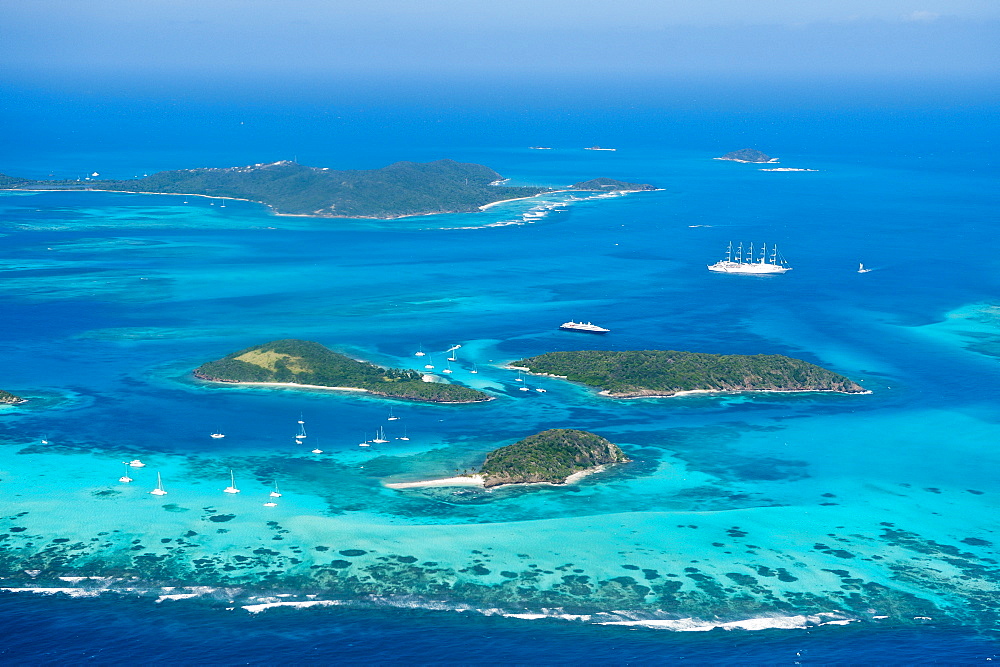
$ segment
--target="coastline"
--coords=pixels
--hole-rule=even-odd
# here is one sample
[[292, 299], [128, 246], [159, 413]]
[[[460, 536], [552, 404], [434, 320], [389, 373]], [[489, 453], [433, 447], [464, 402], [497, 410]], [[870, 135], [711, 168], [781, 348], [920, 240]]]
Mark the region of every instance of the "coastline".
[[[714, 389], [697, 389], [695, 390], [685, 390], [669, 393], [664, 393], [653, 390], [643, 390], [638, 392], [614, 393], [607, 390], [600, 390], [595, 393], [600, 396], [626, 400], [644, 398], [670, 398], [706, 394], [735, 395], [755, 393], [835, 393], [849, 395], [869, 395], [874, 393], [870, 390], [858, 391], [846, 391], [831, 389], [750, 389], [736, 390]], [[526, 367], [520, 367], [506, 364], [503, 368], [522, 371], [533, 376], [555, 378], [565, 380], [572, 384], [590, 389], [598, 388], [584, 383], [569, 380], [567, 376], [533, 372]]]
[[496, 399], [492, 396], [486, 399], [471, 401], [446, 401], [424, 400], [391, 395], [363, 388], [319, 385], [312, 385], [296, 383], [261, 382], [250, 382], [222, 380], [204, 377], [194, 373], [195, 377], [204, 382], [208, 383], [224, 385], [252, 386], [286, 388], [312, 390], [323, 390], [367, 393], [385, 398], [431, 404], [444, 405], [470, 404], [487, 402]]
[[[383, 483], [383, 487], [395, 489], [445, 487], [476, 487], [485, 488], [485, 479], [481, 474], [411, 482]], [[521, 482], [496, 485], [488, 488], [489, 490], [506, 487], [543, 485], [554, 486], [561, 486], [573, 484], [590, 475], [605, 471], [609, 464], [604, 464], [573, 473], [562, 482], [551, 482], [547, 481], [533, 482]]]

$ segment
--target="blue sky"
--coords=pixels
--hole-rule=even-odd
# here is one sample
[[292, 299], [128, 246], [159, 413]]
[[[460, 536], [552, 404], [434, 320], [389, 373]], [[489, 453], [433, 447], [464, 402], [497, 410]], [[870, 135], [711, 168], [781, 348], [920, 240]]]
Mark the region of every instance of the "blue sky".
[[349, 77], [519, 75], [628, 75], [655, 76], [738, 74], [748, 76], [813, 74], [819, 76], [995, 76], [1000, 54], [1000, 3], [995, 0], [840, 0], [832, 3], [803, 0], [578, 0], [574, 2], [547, 0], [369, 0], [365, 2], [334, 0], [35, 0], [4, 3], [4, 18], [0, 26], [0, 68], [7, 72], [56, 77], [67, 74], [104, 73], [156, 76], [183, 74], [283, 75]]

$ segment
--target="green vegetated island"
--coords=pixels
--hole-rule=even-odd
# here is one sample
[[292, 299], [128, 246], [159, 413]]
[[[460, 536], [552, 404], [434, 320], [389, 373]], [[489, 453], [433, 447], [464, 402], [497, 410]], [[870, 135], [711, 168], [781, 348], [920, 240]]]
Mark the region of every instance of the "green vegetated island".
[[676, 351], [647, 350], [643, 351], [588, 351], [553, 352], [512, 362], [509, 366], [536, 374], [551, 375], [601, 389], [600, 394], [618, 398], [666, 397], [689, 392], [811, 392], [870, 393], [852, 380], [811, 363], [781, 355], [726, 355]]
[[[372, 218], [387, 219], [407, 216], [476, 211], [489, 204], [557, 191], [551, 187], [506, 186], [500, 174], [486, 166], [443, 159], [427, 163], [399, 162], [378, 169], [360, 170], [338, 170], [305, 166], [288, 161], [229, 168], [202, 168], [165, 171], [131, 180], [32, 180], [0, 175], [0, 188], [19, 190], [88, 190], [164, 194], [186, 194], [247, 200], [264, 204], [277, 214], [337, 218]], [[606, 179], [595, 179], [575, 184], [568, 189], [593, 190], [654, 190], [653, 186]]]
[[747, 163], [777, 163], [779, 158], [773, 158], [758, 150], [750, 148], [745, 148], [727, 153], [724, 155], [714, 159], [733, 161]]
[[630, 462], [628, 458], [620, 448], [603, 437], [587, 431], [572, 429], [548, 429], [488, 453], [479, 471], [475, 474], [449, 478], [415, 482], [389, 483], [387, 487], [400, 489], [407, 488], [457, 486], [477, 486], [488, 488], [504, 485], [542, 483], [565, 484], [592, 473], [603, 471], [605, 467], [612, 464]]
[[18, 404], [26, 402], [26, 400], [9, 392], [0, 389], [0, 404]]
[[200, 379], [216, 382], [345, 389], [366, 391], [380, 396], [433, 403], [467, 403], [491, 400], [491, 395], [469, 387], [441, 382], [425, 382], [419, 372], [408, 369], [384, 368], [368, 362], [355, 360], [331, 350], [317, 342], [293, 339], [274, 341], [235, 352], [220, 359], [206, 363], [194, 370], [194, 375]]

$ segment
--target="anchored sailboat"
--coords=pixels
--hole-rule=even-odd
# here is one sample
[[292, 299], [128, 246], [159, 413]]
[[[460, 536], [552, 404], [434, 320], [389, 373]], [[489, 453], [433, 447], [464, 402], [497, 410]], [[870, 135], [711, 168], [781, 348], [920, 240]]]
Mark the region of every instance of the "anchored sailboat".
[[282, 494], [279, 491], [277, 482], [275, 479], [274, 486], [274, 490], [269, 493], [269, 496], [273, 498], [281, 497]]
[[865, 268], [863, 263], [859, 263], [859, 268], [857, 272], [860, 274], [867, 273], [872, 271], [872, 269], [867, 269]]
[[390, 406], [389, 411], [389, 415], [387, 419], [387, 421], [391, 421], [398, 420], [401, 418], [399, 417], [394, 415], [392, 411], [392, 408]]
[[123, 461], [124, 469], [124, 474], [120, 477], [118, 481], [122, 483], [130, 483], [134, 480], [128, 474], [129, 463]]
[[418, 351], [413, 355], [420, 357], [425, 356], [426, 353], [422, 350], [422, 344], [418, 344]]
[[708, 270], [715, 272], [742, 274], [782, 274], [792, 269], [778, 251], [776, 245], [772, 246], [771, 252], [769, 257], [766, 243], [762, 244], [759, 256], [755, 255], [754, 248], [752, 242], [746, 250], [742, 241], [735, 250], [731, 241], [728, 246], [725, 259], [708, 266]]
[[305, 423], [300, 412], [300, 418], [297, 423], [299, 424], [299, 428], [297, 434], [296, 432], [295, 439], [298, 441], [307, 437], [306, 431], [304, 425]]
[[231, 482], [230, 486], [224, 489], [225, 493], [233, 494], [240, 493], [240, 491], [235, 485], [234, 473], [231, 468]]
[[377, 430], [376, 437], [370, 442], [380, 444], [389, 442], [389, 440], [385, 438], [384, 429], [380, 426]]
[[157, 486], [153, 490], [148, 493], [158, 496], [162, 496], [167, 494], [163, 487], [161, 477], [159, 472], [157, 472]]

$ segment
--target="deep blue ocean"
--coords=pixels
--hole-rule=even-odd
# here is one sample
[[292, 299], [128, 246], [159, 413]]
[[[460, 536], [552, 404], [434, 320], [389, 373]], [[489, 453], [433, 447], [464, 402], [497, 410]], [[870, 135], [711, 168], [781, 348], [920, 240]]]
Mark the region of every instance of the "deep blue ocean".
[[[487, 164], [515, 184], [563, 185], [598, 176], [655, 184], [660, 191], [599, 198], [562, 194], [499, 205], [482, 212], [387, 221], [276, 217], [257, 204], [192, 197], [79, 192], [0, 194], [0, 387], [30, 400], [0, 411], [0, 629], [0, 659], [10, 664], [171, 662], [221, 664], [358, 662], [428, 664], [639, 664], [671, 660], [701, 664], [979, 664], [997, 657], [1000, 428], [1000, 261], [997, 254], [997, 132], [990, 108], [979, 103], [847, 105], [679, 103], [558, 107], [527, 99], [495, 104], [324, 100], [217, 102], [171, 97], [60, 96], [21, 89], [3, 94], [0, 173], [37, 178], [127, 178], [166, 169], [234, 166], [292, 159], [307, 165], [347, 169], [444, 158]], [[872, 394], [711, 396], [616, 401], [549, 377], [531, 380], [546, 393], [520, 392], [505, 362], [544, 352], [596, 348], [790, 355], [825, 366], [862, 383]], [[305, 338], [380, 364], [441, 371], [450, 347], [460, 345], [448, 379], [491, 391], [498, 399], [478, 406], [424, 406], [344, 393], [203, 385], [189, 370], [236, 350], [279, 338]], [[390, 489], [384, 483], [448, 477], [480, 462], [485, 451], [554, 426], [586, 428], [618, 443], [635, 461], [570, 486], [483, 492], [450, 488]], [[765, 278], [710, 274], [729, 242], [776, 243], [794, 270]], [[711, 158], [750, 145], [778, 157], [786, 173]], [[613, 330], [601, 339], [558, 331], [568, 319], [593, 321]], [[143, 459], [131, 485], [116, 484], [123, 460]], [[284, 493], [276, 508], [261, 507], [276, 480]], [[300, 417], [310, 430], [307, 446], [291, 438]], [[390, 443], [359, 448], [381, 426]], [[149, 496], [159, 471], [169, 495]], [[230, 469], [243, 492], [225, 497]]]

